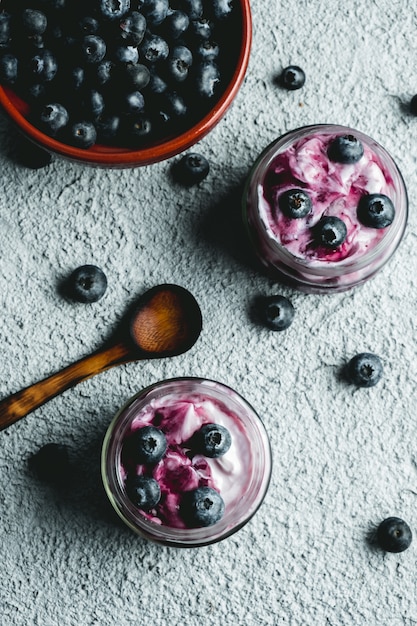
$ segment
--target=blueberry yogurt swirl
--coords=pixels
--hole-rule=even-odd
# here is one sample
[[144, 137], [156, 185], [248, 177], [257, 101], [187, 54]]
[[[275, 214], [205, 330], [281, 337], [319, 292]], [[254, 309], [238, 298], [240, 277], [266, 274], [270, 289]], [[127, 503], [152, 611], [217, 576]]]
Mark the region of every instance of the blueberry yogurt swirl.
[[263, 264], [295, 280], [297, 286], [313, 291], [342, 290], [363, 282], [377, 271], [393, 253], [403, 234], [407, 215], [407, 196], [403, 180], [393, 160], [380, 145], [358, 131], [341, 127], [322, 125], [303, 128], [288, 134], [268, 147], [254, 166], [245, 191], [245, 215], [251, 238]]

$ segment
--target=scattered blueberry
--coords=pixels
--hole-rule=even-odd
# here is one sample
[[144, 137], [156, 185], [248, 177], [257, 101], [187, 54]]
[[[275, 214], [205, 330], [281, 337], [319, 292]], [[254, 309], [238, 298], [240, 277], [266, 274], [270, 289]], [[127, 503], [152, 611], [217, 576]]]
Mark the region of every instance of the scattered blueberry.
[[69, 478], [70, 470], [69, 456], [67, 447], [62, 444], [52, 443], [48, 443], [38, 450], [29, 460], [29, 465], [36, 473], [41, 480], [52, 483], [59, 483], [64, 481]]
[[350, 382], [360, 387], [371, 387], [377, 384], [383, 376], [383, 366], [380, 358], [376, 354], [364, 352], [356, 355], [348, 362], [346, 369], [346, 376], [349, 381]]
[[288, 217], [294, 219], [305, 217], [311, 211], [312, 205], [311, 199], [307, 193], [300, 189], [291, 189], [284, 192], [280, 195], [278, 200], [281, 211]]
[[358, 204], [357, 213], [358, 218], [363, 225], [373, 228], [381, 229], [387, 227], [393, 222], [395, 215], [395, 208], [390, 198], [383, 194], [369, 194], [362, 196]]
[[380, 548], [387, 552], [398, 553], [402, 552], [410, 546], [412, 541], [412, 532], [408, 524], [403, 520], [397, 517], [389, 517], [382, 521], [377, 528], [376, 538]]
[[141, 428], [134, 432], [132, 440], [132, 448], [134, 452], [137, 463], [142, 464], [154, 464], [159, 462], [165, 454], [167, 449], [167, 441], [163, 432], [158, 428], [149, 425]]
[[181, 184], [187, 186], [196, 185], [206, 178], [210, 169], [209, 161], [203, 155], [193, 152], [183, 155], [178, 161], [176, 161], [173, 166], [173, 174], [176, 181]]
[[291, 65], [283, 69], [280, 78], [280, 82], [283, 87], [288, 90], [296, 90], [301, 88], [304, 86], [306, 78], [305, 73], [299, 66]]
[[364, 153], [364, 149], [362, 143], [353, 135], [349, 134], [347, 135], [342, 135], [338, 136], [331, 141], [328, 147], [328, 156], [331, 161], [346, 164], [350, 164], [358, 162], [362, 157]]
[[412, 115], [416, 115], [417, 117], [417, 94], [411, 98], [410, 105], [410, 111]]
[[161, 497], [161, 491], [158, 481], [151, 477], [142, 475], [137, 475], [128, 478], [126, 487], [129, 498], [134, 505], [143, 510], [148, 510], [157, 505]]
[[232, 441], [229, 431], [221, 425], [211, 423], [203, 425], [193, 436], [193, 448], [199, 453], [210, 458], [217, 458], [224, 455], [230, 448]]
[[273, 331], [282, 331], [287, 329], [293, 322], [295, 311], [293, 306], [289, 299], [281, 295], [272, 295], [261, 298], [257, 303], [257, 313], [260, 320], [266, 327]]
[[340, 218], [333, 216], [323, 216], [313, 228], [313, 234], [317, 245], [320, 245], [326, 248], [334, 249], [343, 244], [347, 236], [347, 228], [345, 223]]
[[205, 486], [184, 493], [181, 508], [181, 512], [184, 519], [191, 527], [205, 527], [210, 526], [218, 522], [223, 516], [225, 507], [224, 502], [219, 493], [212, 488]]
[[76, 268], [69, 277], [67, 286], [69, 294], [74, 300], [83, 303], [91, 303], [96, 302], [102, 298], [107, 288], [107, 278], [103, 271], [98, 266], [88, 264]]

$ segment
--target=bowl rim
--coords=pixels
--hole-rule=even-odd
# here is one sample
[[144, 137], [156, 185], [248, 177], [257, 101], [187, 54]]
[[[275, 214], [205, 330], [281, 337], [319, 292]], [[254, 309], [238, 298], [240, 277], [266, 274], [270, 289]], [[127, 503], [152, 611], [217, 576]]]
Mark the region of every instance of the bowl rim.
[[139, 150], [133, 150], [103, 146], [100, 150], [90, 149], [84, 150], [59, 141], [47, 135], [29, 122], [24, 113], [26, 106], [22, 100], [22, 107], [17, 107], [14, 101], [18, 98], [10, 87], [0, 86], [0, 106], [17, 126], [28, 138], [48, 151], [71, 160], [88, 164], [112, 167], [123, 167], [147, 165], [165, 160], [186, 150], [206, 136], [223, 117], [237, 95], [245, 76], [249, 62], [252, 40], [252, 18], [250, 4], [250, 0], [238, 0], [241, 8], [242, 31], [241, 45], [236, 67], [225, 90], [212, 109], [198, 122], [180, 134], [164, 142], [154, 144]]

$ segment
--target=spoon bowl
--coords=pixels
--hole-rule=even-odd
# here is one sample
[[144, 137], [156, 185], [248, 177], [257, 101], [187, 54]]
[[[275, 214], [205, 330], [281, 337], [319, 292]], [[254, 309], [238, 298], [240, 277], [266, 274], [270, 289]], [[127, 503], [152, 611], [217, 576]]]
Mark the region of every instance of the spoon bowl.
[[147, 291], [139, 299], [131, 313], [115, 334], [110, 342], [87, 356], [44, 379], [0, 401], [0, 430], [4, 429], [64, 391], [89, 378], [114, 366], [134, 361], [175, 356], [184, 353], [192, 347], [199, 337], [202, 327], [202, 316], [200, 308], [193, 295], [182, 287], [172, 284], [161, 284]]

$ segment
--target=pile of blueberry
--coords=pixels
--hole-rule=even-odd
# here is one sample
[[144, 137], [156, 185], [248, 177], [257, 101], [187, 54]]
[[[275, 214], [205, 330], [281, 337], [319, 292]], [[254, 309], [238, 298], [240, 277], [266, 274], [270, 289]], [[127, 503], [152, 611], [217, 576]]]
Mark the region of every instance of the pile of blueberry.
[[80, 148], [88, 148], [97, 143], [137, 148], [162, 140], [189, 128], [209, 111], [220, 96], [230, 78], [237, 60], [240, 16], [230, 0], [73, 0], [5, 0], [0, 11], [0, 83], [13, 89], [29, 106], [31, 122], [50, 136]]
[[[153, 469], [164, 457], [168, 449], [168, 444], [164, 432], [153, 425], [149, 425], [136, 430], [126, 445], [129, 464], [133, 469], [127, 476], [126, 483], [126, 491], [131, 502], [141, 510], [148, 511], [155, 508], [163, 497], [159, 483], [153, 476]], [[184, 491], [181, 501], [180, 510], [183, 519], [188, 527], [205, 527], [210, 526], [219, 521], [223, 516], [225, 507], [222, 497], [216, 490], [202, 483], [195, 489]], [[190, 446], [190, 454], [199, 454], [211, 458], [217, 458], [224, 455], [229, 449], [231, 445], [231, 437], [229, 431], [224, 427], [218, 424], [209, 423], [202, 426], [194, 435], [191, 441], [186, 444]], [[138, 464], [144, 466], [145, 474], [137, 475], [136, 468]]]

